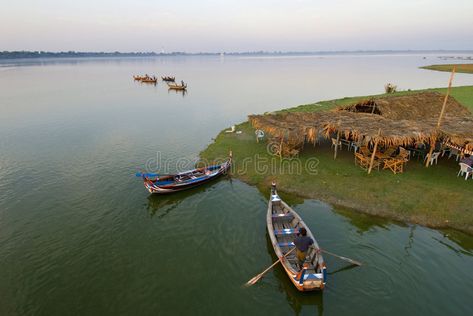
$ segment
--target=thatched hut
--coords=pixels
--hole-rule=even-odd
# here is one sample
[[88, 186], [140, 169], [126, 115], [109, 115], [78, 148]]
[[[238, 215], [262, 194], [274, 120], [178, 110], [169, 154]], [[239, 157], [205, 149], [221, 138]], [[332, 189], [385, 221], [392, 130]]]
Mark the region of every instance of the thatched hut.
[[[431, 118], [437, 119], [439, 117], [445, 96], [437, 92], [424, 92], [420, 93], [406, 95], [375, 98], [365, 100], [346, 106], [339, 107], [334, 111], [346, 111], [358, 113], [365, 113], [376, 114], [392, 120], [425, 120]], [[471, 116], [471, 112], [453, 98], [449, 97], [446, 104], [447, 114], [453, 117], [460, 117]]]
[[473, 118], [468, 110], [450, 96], [447, 103], [446, 114], [439, 129], [437, 123], [443, 102], [444, 96], [434, 91], [408, 95], [374, 98], [336, 109], [332, 111], [304, 113], [293, 112], [280, 114], [260, 115], [249, 115], [249, 120], [255, 128], [263, 130], [270, 135], [279, 137], [287, 147], [301, 147], [306, 143], [315, 143], [319, 135], [328, 138], [335, 133], [341, 137], [361, 143], [376, 141], [387, 146], [406, 146], [416, 143], [426, 143], [430, 144], [440, 139], [456, 148], [469, 152], [473, 150]]

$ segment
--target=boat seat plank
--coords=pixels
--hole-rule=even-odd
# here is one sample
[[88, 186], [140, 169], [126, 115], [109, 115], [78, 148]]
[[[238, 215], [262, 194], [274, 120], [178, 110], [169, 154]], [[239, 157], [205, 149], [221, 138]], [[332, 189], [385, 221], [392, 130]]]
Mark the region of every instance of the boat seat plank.
[[293, 228], [285, 228], [283, 229], [276, 229], [274, 232], [275, 235], [288, 235], [297, 234], [299, 231], [299, 229]]
[[294, 246], [294, 242], [280, 242], [278, 243], [279, 247], [290, 247]]
[[289, 219], [291, 220], [295, 217], [291, 214], [273, 214], [272, 217], [273, 220], [289, 220]]
[[307, 280], [322, 280], [323, 278], [323, 274], [321, 273], [308, 273], [304, 275], [304, 281]]

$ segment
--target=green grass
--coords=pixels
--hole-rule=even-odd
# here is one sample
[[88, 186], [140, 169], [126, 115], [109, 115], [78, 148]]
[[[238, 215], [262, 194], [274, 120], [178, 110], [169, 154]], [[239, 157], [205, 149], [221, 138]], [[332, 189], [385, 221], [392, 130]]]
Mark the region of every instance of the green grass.
[[[248, 183], [256, 185], [265, 193], [268, 189], [272, 180], [276, 180], [280, 191], [296, 194], [301, 197], [315, 198], [370, 214], [386, 217], [397, 220], [412, 222], [434, 227], [452, 228], [473, 233], [473, 212], [472, 207], [473, 181], [457, 177], [458, 165], [453, 159], [441, 158], [437, 166], [426, 168], [415, 158], [408, 163], [404, 173], [395, 175], [387, 170], [375, 171], [368, 175], [365, 171], [354, 165], [353, 153], [343, 149], [335, 161], [329, 145], [316, 146], [306, 145], [298, 160], [279, 159], [267, 153], [265, 141], [256, 144], [254, 129], [246, 122], [237, 126], [237, 130], [241, 130], [243, 134], [220, 133], [212, 144], [200, 154], [202, 158], [210, 160], [226, 156], [230, 148], [234, 153], [234, 166], [233, 175]], [[301, 106], [284, 111], [316, 111], [322, 109], [328, 109], [337, 105], [346, 104], [365, 97], [353, 97]], [[473, 110], [473, 86], [452, 88], [452, 94], [461, 102]], [[298, 172], [295, 167], [297, 163], [303, 166], [313, 160], [317, 165], [315, 174], [308, 173], [304, 167]], [[294, 163], [294, 169], [291, 174], [288, 165]], [[445, 89], [429, 89], [441, 92]], [[404, 94], [413, 92], [399, 92]]]
[[473, 64], [438, 64], [440, 65], [432, 65], [420, 67], [422, 69], [434, 70], [438, 71], [451, 72], [453, 68], [454, 65], [457, 67], [455, 72], [462, 73], [473, 73]]

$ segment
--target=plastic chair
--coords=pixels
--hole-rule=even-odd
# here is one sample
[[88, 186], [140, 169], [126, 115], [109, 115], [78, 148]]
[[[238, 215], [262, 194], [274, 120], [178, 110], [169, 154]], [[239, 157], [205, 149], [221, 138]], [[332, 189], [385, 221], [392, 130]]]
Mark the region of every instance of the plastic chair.
[[465, 173], [465, 180], [467, 180], [470, 175], [471, 175], [473, 179], [473, 168], [464, 163], [460, 163], [459, 162], [460, 170], [457, 175], [458, 176], [463, 176]]
[[[431, 156], [429, 161], [429, 165], [433, 165], [434, 160], [436, 165], [437, 164], [439, 155], [440, 155], [440, 152], [433, 152]], [[428, 154], [424, 159], [424, 161], [426, 161], [428, 157]]]
[[456, 158], [456, 160], [457, 162], [460, 158], [460, 152], [456, 149], [451, 148], [449, 154], [448, 159], [449, 159], [453, 156], [457, 157]]
[[354, 152], [358, 152], [358, 151], [361, 146], [361, 144], [357, 142], [351, 142], [350, 150], [350, 152], [352, 147], [354, 150]]
[[337, 139], [333, 138], [331, 139], [332, 141], [332, 146], [334, 149], [338, 146], [339, 149], [342, 149], [342, 146], [341, 141], [338, 141], [337, 143]]
[[341, 144], [346, 146], [349, 151], [351, 147], [351, 144], [352, 142], [348, 140], [341, 138], [343, 139], [340, 139]]

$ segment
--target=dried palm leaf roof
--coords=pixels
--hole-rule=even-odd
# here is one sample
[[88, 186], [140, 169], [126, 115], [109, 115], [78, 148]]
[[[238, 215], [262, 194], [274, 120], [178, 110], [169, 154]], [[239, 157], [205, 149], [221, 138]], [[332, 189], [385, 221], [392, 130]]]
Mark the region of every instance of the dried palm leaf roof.
[[[447, 105], [447, 114], [442, 122], [441, 128], [437, 130], [437, 120], [444, 97], [437, 93], [428, 92], [409, 96], [381, 98], [375, 99], [376, 106], [382, 104], [377, 114], [350, 111], [346, 108], [354, 109], [354, 105], [332, 111], [307, 113], [293, 112], [280, 114], [260, 115], [249, 115], [249, 120], [255, 128], [264, 130], [268, 134], [284, 138], [286, 144], [292, 147], [298, 147], [306, 141], [315, 142], [319, 134], [327, 138], [334, 132], [340, 132], [341, 136], [355, 141], [364, 143], [375, 140], [390, 146], [405, 146], [417, 142], [430, 143], [441, 137], [448, 141], [470, 150], [473, 150], [473, 118], [468, 110], [456, 101], [450, 98]], [[389, 99], [390, 106], [386, 105], [385, 99]], [[438, 111], [439, 112], [432, 115], [431, 111]], [[384, 111], [389, 117], [384, 116]], [[418, 117], [422, 115], [422, 120]], [[422, 100], [426, 101], [425, 105]]]
[[[350, 105], [337, 108], [336, 111], [340, 111], [361, 112], [377, 114], [389, 119], [398, 120], [404, 119], [413, 120], [419, 120], [429, 118], [438, 118], [444, 101], [445, 96], [437, 92], [424, 92], [414, 94], [399, 96], [387, 96], [369, 99]], [[451, 116], [462, 117], [472, 115], [469, 111], [452, 97], [449, 97], [447, 103], [446, 110]]]
[[449, 142], [464, 148], [472, 152], [473, 148], [473, 116], [469, 115], [462, 118], [448, 116], [441, 122], [440, 130], [444, 139]]
[[[417, 141], [424, 142], [428, 142], [437, 135], [437, 131], [429, 124], [404, 120], [392, 121], [379, 116], [364, 113], [342, 112], [324, 112], [304, 113], [290, 112], [292, 113], [269, 115], [254, 115], [249, 117], [250, 121], [255, 128], [264, 130], [267, 133], [278, 136], [284, 136], [289, 142], [296, 143], [302, 143], [306, 140], [310, 142], [315, 142], [319, 134], [327, 138], [334, 132], [340, 132], [342, 136], [348, 139], [352, 139], [358, 142], [367, 142], [378, 139], [378, 141], [388, 145], [407, 145]], [[378, 135], [380, 129], [382, 132]]]

